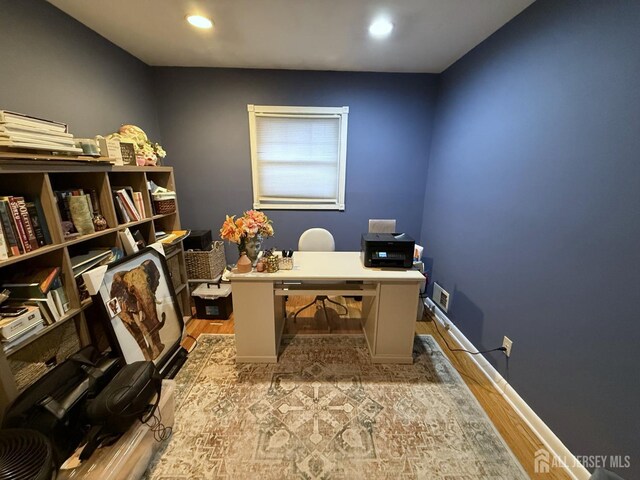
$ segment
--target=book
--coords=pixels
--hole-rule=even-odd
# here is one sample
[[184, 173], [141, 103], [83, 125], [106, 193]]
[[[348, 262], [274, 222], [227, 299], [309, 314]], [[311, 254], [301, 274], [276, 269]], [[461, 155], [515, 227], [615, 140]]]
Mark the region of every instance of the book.
[[26, 206], [31, 222], [36, 239], [39, 247], [44, 246], [48, 244], [45, 237], [43, 228], [43, 224], [46, 224], [46, 222], [38, 213], [35, 202], [26, 202], [25, 206]]
[[92, 210], [94, 215], [101, 215], [101, 210], [100, 208], [98, 195], [95, 189], [90, 189], [86, 192], [89, 194], [91, 201]]
[[1, 228], [0, 229], [0, 260], [5, 260], [9, 258], [9, 251], [7, 247], [7, 242], [6, 242], [4, 234]]
[[74, 137], [71, 133], [61, 132], [51, 130], [47, 130], [29, 125], [12, 122], [0, 122], [0, 132], [7, 135], [20, 134], [24, 135], [26, 134], [35, 135], [39, 138], [49, 138], [58, 140], [62, 139], [70, 140], [73, 142]]
[[55, 304], [60, 316], [64, 316], [68, 312], [70, 308], [70, 304], [63, 286], [59, 287], [51, 290]]
[[72, 257], [71, 260], [74, 277], [77, 277], [86, 271], [102, 263], [106, 259], [110, 258], [112, 253], [111, 249], [102, 249], [100, 250], [91, 250], [85, 254]]
[[53, 243], [48, 226], [40, 198], [36, 197], [34, 200], [35, 209], [39, 220], [39, 224], [42, 230], [46, 246]]
[[46, 326], [55, 323], [55, 319], [50, 311], [46, 301], [40, 300], [27, 300], [22, 302], [22, 305], [27, 306], [33, 306], [38, 308], [41, 314], [43, 323]]
[[14, 197], [8, 196], [10, 197], [2, 197], [2, 199], [6, 199], [8, 202], [10, 211], [12, 215], [13, 221], [14, 226], [15, 224], [18, 239], [22, 247], [22, 251], [26, 253], [30, 252], [32, 249], [22, 223], [20, 214], [17, 203]]
[[146, 218], [146, 214], [145, 210], [143, 197], [141, 192], [134, 191], [133, 193], [133, 197], [134, 203], [138, 212], [139, 212], [141, 218]]
[[141, 220], [141, 217], [135, 206], [133, 199], [133, 191], [131, 187], [113, 187], [112, 190], [117, 194], [121, 201], [126, 211], [127, 215], [130, 219], [130, 221], [136, 221]]
[[93, 224], [91, 211], [90, 210], [90, 199], [89, 195], [74, 195], [68, 198], [71, 219], [78, 233], [83, 235], [95, 233], [95, 228]]
[[64, 133], [68, 133], [67, 125], [63, 123], [40, 118], [6, 110], [0, 110], [0, 121], [5, 124], [22, 125], [30, 126], [30, 127], [45, 131], [50, 131]]
[[4, 200], [0, 200], [0, 216], [2, 224], [2, 228], [11, 256], [15, 256], [21, 254], [16, 235], [15, 227], [12, 224], [12, 216], [9, 209], [8, 201]]
[[119, 231], [118, 234], [119, 237], [123, 246], [123, 248], [126, 254], [129, 255], [138, 251], [138, 247], [129, 229], [126, 227], [124, 231]]
[[131, 221], [121, 200], [117, 193], [114, 193], [113, 196], [114, 200], [114, 204], [119, 224], [125, 224]]
[[72, 195], [71, 191], [66, 190], [64, 191], [56, 191], [54, 192], [58, 206], [58, 210], [59, 210], [62, 221], [71, 221], [71, 218], [68, 205], [67, 198]]
[[3, 283], [3, 287], [9, 289], [11, 298], [44, 298], [46, 295], [55, 285], [56, 280], [59, 280], [59, 276], [61, 271], [61, 267], [47, 267], [43, 268], [37, 268], [19, 272], [9, 280]]
[[37, 249], [39, 246], [31, 220], [26, 204], [24, 197], [19, 196], [15, 197], [18, 207], [19, 214], [32, 251]]

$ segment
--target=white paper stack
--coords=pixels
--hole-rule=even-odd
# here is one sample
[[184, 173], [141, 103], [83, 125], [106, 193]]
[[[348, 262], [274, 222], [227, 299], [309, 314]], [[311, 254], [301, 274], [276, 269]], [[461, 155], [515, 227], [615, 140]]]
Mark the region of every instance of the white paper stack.
[[16, 148], [75, 153], [82, 153], [82, 149], [75, 146], [73, 135], [68, 133], [66, 124], [38, 118], [10, 111], [0, 110], [0, 146]]

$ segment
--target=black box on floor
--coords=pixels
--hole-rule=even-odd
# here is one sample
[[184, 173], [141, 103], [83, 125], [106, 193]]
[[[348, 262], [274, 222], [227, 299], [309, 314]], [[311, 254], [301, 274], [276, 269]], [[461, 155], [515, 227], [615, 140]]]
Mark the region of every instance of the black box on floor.
[[188, 237], [184, 238], [183, 245], [185, 250], [209, 250], [211, 246], [212, 240], [212, 234], [211, 230], [192, 230]]
[[228, 319], [233, 311], [231, 288], [231, 284], [226, 284], [204, 283], [195, 289], [192, 293], [195, 302], [197, 319]]

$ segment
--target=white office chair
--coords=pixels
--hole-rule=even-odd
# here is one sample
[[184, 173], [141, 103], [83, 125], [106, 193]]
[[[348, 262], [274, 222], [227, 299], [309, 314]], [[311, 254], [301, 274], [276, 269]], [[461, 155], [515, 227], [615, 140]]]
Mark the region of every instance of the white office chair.
[[368, 233], [396, 233], [396, 219], [369, 219], [369, 226]]
[[[328, 230], [321, 228], [311, 228], [302, 233], [299, 239], [298, 248], [299, 251], [335, 251], [335, 242], [333, 236]], [[296, 311], [293, 318], [294, 324], [299, 314], [306, 309], [312, 306], [319, 301], [321, 302], [323, 311], [329, 332], [331, 331], [326, 309], [326, 302], [332, 303], [344, 309], [344, 316], [349, 312], [346, 307], [330, 299], [325, 295], [317, 295], [312, 302]]]

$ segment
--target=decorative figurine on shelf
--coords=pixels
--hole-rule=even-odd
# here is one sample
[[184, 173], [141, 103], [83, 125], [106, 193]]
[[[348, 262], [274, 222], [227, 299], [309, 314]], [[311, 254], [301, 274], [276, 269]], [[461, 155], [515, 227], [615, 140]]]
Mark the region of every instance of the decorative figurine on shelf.
[[95, 231], [101, 231], [106, 229], [107, 227], [107, 222], [105, 218], [100, 214], [95, 214], [92, 220], [94, 225]]
[[116, 139], [125, 143], [133, 143], [136, 157], [136, 164], [139, 166], [154, 166], [158, 164], [160, 160], [166, 156], [165, 150], [157, 143], [151, 142], [144, 131], [140, 127], [133, 125], [122, 125], [117, 132], [106, 136], [107, 140], [112, 139]]
[[220, 230], [220, 237], [224, 240], [238, 244], [239, 253], [246, 252], [246, 254], [254, 265], [256, 261], [264, 238], [269, 237], [274, 235], [274, 230], [271, 224], [272, 223], [264, 213], [254, 210], [250, 210], [245, 212], [242, 217], [235, 219], [235, 216], [227, 216]]
[[277, 256], [273, 253], [273, 249], [269, 249], [264, 251], [265, 252], [262, 258], [265, 263], [266, 271], [268, 273], [276, 273], [279, 269], [279, 261]]

